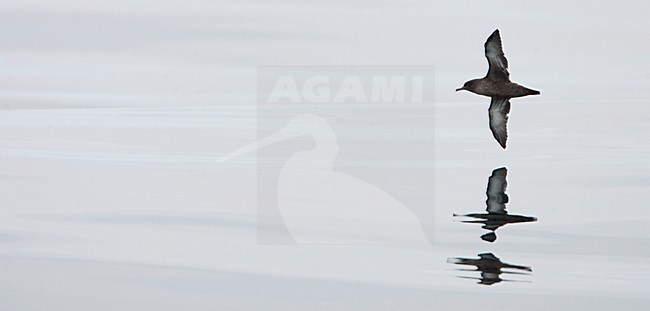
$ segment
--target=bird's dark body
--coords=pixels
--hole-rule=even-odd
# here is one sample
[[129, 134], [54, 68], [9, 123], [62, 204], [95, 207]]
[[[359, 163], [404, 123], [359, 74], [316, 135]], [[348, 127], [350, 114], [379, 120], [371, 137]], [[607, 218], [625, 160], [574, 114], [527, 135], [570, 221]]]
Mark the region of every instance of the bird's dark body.
[[491, 97], [513, 98], [531, 95], [539, 95], [540, 91], [533, 90], [515, 83], [507, 81], [491, 79], [488, 77], [484, 77], [486, 78], [471, 80], [470, 87], [465, 89], [476, 94]]

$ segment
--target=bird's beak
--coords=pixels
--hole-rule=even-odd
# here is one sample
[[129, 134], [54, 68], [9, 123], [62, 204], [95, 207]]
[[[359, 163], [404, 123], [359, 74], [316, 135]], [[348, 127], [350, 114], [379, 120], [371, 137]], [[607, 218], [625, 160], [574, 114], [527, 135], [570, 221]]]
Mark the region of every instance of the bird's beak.
[[457, 89], [455, 90], [457, 91], [464, 90], [464, 88], [462, 87]]

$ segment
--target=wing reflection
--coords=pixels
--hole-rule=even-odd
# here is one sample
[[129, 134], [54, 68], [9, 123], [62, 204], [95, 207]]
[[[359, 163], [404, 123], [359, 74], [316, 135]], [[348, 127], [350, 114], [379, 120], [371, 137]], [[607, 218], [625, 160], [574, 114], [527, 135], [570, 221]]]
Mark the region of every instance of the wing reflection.
[[505, 193], [507, 186], [507, 169], [503, 167], [494, 170], [489, 178], [486, 192], [487, 198], [486, 203], [487, 207], [486, 209], [487, 213], [454, 214], [454, 217], [466, 217], [475, 218], [478, 220], [463, 220], [462, 223], [479, 223], [483, 224], [482, 228], [491, 231], [481, 236], [484, 241], [493, 242], [497, 239], [496, 230], [501, 227], [511, 223], [515, 223], [532, 222], [538, 220], [534, 217], [521, 215], [509, 214], [506, 210], [506, 204], [509, 200], [509, 196]]
[[[479, 280], [476, 284], [491, 285], [504, 281], [513, 282], [527, 282], [500, 278], [501, 274], [522, 275], [531, 275], [532, 269], [528, 266], [516, 265], [502, 262], [498, 257], [491, 253], [480, 253], [478, 259], [468, 258], [448, 258], [446, 262], [458, 265], [466, 265], [475, 266], [477, 269], [455, 269], [459, 271], [480, 271], [480, 277], [457, 276], [460, 278], [474, 279]], [[516, 270], [520, 271], [503, 271], [503, 269]]]

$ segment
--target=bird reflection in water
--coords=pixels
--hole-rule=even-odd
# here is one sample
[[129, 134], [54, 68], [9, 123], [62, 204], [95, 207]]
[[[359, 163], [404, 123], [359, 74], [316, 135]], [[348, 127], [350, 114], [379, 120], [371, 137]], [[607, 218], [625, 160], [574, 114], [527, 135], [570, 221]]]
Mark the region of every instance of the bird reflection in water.
[[[500, 278], [501, 274], [520, 275], [530, 275], [532, 270], [529, 266], [515, 265], [502, 262], [498, 257], [491, 253], [480, 253], [478, 259], [468, 258], [448, 258], [446, 262], [458, 265], [466, 265], [475, 266], [477, 269], [456, 269], [459, 271], [479, 271], [481, 275], [479, 277], [457, 276], [460, 278], [475, 279], [480, 281], [476, 284], [491, 285], [504, 281], [511, 282], [527, 282]], [[516, 270], [521, 270], [519, 271], [503, 271], [503, 269]]]
[[501, 227], [511, 223], [515, 223], [532, 222], [538, 220], [534, 217], [510, 214], [506, 210], [506, 205], [509, 199], [507, 194], [505, 194], [507, 183], [506, 177], [507, 173], [507, 169], [503, 167], [494, 170], [489, 178], [486, 192], [487, 198], [486, 202], [487, 208], [487, 213], [454, 214], [454, 217], [466, 217], [475, 218], [478, 220], [464, 220], [463, 223], [479, 223], [483, 224], [482, 228], [491, 231], [481, 236], [484, 241], [493, 242], [497, 239], [496, 230]]

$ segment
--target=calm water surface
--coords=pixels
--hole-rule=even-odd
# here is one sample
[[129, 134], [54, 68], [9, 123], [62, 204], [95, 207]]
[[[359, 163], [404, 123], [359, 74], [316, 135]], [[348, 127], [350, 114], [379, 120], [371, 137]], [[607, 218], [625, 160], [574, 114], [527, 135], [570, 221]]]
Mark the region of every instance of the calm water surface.
[[[83, 5], [32, 1], [0, 5], [1, 68], [0, 113], [0, 308], [8, 310], [61, 310], [370, 309], [491, 309], [644, 310], [650, 302], [650, 238], [648, 200], [650, 185], [650, 70], [646, 3], [638, 2], [623, 8], [609, 4], [560, 4], [542, 7], [515, 2], [476, 7], [415, 1], [403, 4], [365, 1], [335, 2], [325, 6], [291, 1], [226, 3], [162, 2]], [[274, 169], [290, 162], [297, 173], [328, 164], [318, 159], [302, 162], [317, 145], [312, 124], [300, 124], [292, 129], [307, 134], [220, 161], [224, 157], [260, 139], [258, 132], [272, 133], [286, 123], [273, 111], [259, 110], [256, 101], [256, 65], [435, 65], [435, 98], [418, 120], [370, 113], [367, 119], [379, 122], [349, 126], [346, 113], [327, 120], [337, 135], [338, 153], [330, 171], [339, 173], [330, 188], [302, 182], [304, 175], [283, 175]], [[389, 218], [399, 224], [379, 243], [369, 238], [359, 243], [300, 243], [286, 238], [295, 223], [285, 214], [261, 217], [257, 207], [282, 193], [280, 188], [259, 188], [259, 184], [278, 178], [308, 194], [305, 205], [355, 202], [360, 211], [387, 203], [383, 193], [397, 198], [398, 213], [351, 213], [367, 227], [322, 220], [314, 224], [326, 229], [347, 228], [349, 234], [376, 232], [373, 226]], [[502, 150], [491, 136], [487, 122], [488, 98], [452, 92], [469, 78], [483, 75], [486, 66], [482, 51], [483, 39], [499, 26], [513, 80], [542, 91], [542, 96], [512, 100], [507, 151]], [[507, 189], [496, 197], [508, 210], [497, 217], [486, 209], [488, 178], [500, 168], [507, 169]], [[371, 195], [313, 196], [349, 185], [352, 179], [367, 190], [384, 190]], [[404, 183], [393, 177], [415, 168], [424, 182]], [[399, 142], [430, 142], [419, 154], [407, 154], [418, 149]], [[429, 119], [429, 131], [416, 131], [408, 126]], [[288, 227], [266, 226], [268, 220], [285, 221]], [[394, 161], [399, 154], [412, 155], [413, 161]], [[490, 220], [452, 216], [472, 213]], [[380, 158], [371, 149], [393, 151]], [[332, 107], [323, 106], [321, 116], [330, 115]]]

